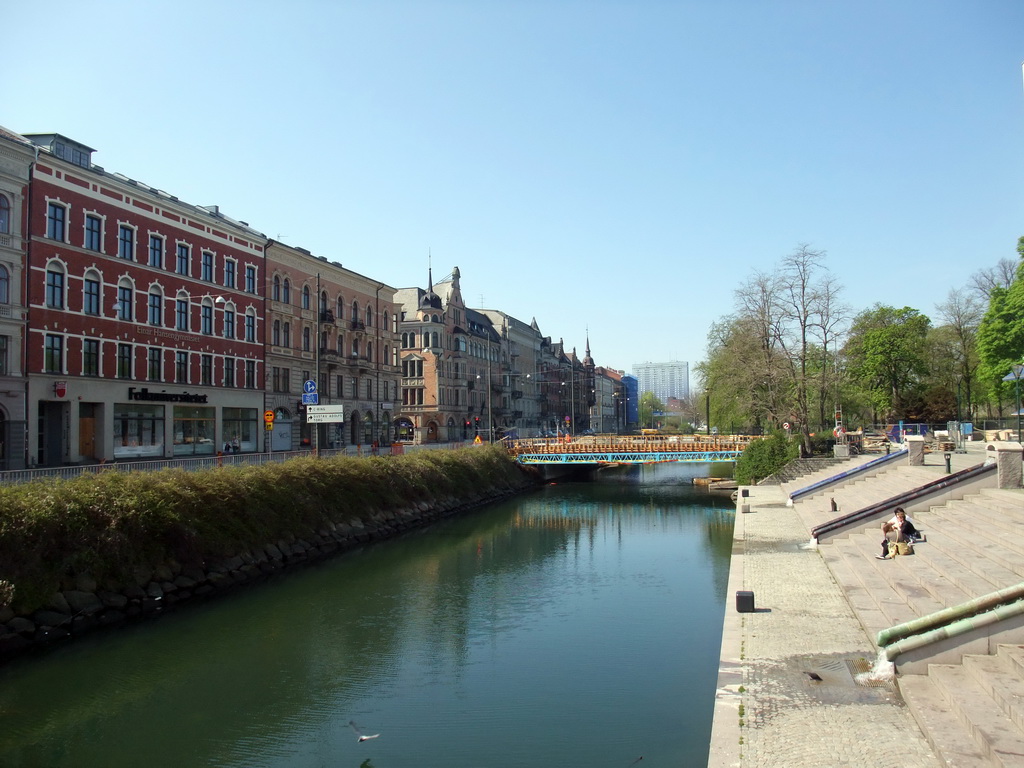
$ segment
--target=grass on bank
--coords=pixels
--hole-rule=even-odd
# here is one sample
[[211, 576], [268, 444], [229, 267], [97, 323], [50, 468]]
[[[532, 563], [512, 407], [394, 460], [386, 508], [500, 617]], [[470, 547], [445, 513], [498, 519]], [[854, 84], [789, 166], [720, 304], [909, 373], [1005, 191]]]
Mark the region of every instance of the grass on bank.
[[523, 485], [523, 472], [500, 447], [483, 446], [453, 451], [424, 451], [397, 457], [300, 458], [277, 464], [216, 468], [198, 471], [106, 472], [65, 481], [46, 480], [0, 488], [0, 579], [14, 586], [11, 605], [17, 613], [28, 613], [47, 604], [55, 593], [81, 573], [111, 588], [136, 582], [134, 573], [168, 562], [206, 565], [294, 535], [300, 537], [314, 532], [326, 522], [342, 523], [383, 511]]

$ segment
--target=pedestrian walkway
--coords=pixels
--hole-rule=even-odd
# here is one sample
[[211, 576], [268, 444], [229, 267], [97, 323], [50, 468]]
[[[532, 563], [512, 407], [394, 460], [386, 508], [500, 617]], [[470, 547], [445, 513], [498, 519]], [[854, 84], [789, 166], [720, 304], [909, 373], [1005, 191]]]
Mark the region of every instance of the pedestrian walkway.
[[[818, 550], [809, 546], [809, 528], [799, 509], [787, 504], [787, 491], [779, 485], [750, 487], [747, 513], [737, 511], [721, 652], [721, 663], [708, 765], [712, 768], [778, 766], [805, 768], [825, 766], [943, 766], [901, 699], [885, 664], [866, 683], [858, 684], [856, 676], [871, 673], [876, 664], [876, 648]], [[737, 591], [753, 591], [755, 611], [739, 613], [735, 602]], [[956, 455], [956, 464], [965, 466], [984, 460], [978, 451], [969, 456]], [[942, 472], [943, 454], [931, 454], [926, 461], [934, 472]]]

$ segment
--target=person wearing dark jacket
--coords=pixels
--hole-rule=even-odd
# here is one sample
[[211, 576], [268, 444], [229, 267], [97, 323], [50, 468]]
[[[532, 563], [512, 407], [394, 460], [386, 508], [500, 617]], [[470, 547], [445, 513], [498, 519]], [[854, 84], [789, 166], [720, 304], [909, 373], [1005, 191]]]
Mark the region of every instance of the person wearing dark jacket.
[[884, 560], [889, 559], [889, 542], [908, 542], [917, 537], [918, 532], [912, 520], [907, 517], [905, 510], [901, 507], [896, 507], [893, 518], [882, 525], [882, 529], [884, 537], [882, 541], [882, 554], [875, 557]]

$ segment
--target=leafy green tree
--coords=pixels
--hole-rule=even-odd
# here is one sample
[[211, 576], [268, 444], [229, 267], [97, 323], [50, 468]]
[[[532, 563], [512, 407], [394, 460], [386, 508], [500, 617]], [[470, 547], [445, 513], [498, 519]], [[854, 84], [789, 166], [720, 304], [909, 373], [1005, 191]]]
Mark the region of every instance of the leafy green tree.
[[647, 391], [642, 393], [640, 397], [639, 408], [640, 428], [650, 428], [656, 425], [656, 421], [658, 417], [653, 416], [655, 412], [663, 412], [665, 407], [661, 400], [652, 392]]
[[928, 317], [909, 307], [897, 308], [876, 304], [873, 308], [860, 313], [854, 320], [844, 351], [849, 374], [862, 385], [876, 414], [890, 421], [906, 414], [907, 406], [917, 394], [922, 378], [927, 371], [926, 356], [926, 340], [930, 322]]
[[979, 377], [993, 388], [1002, 404], [1004, 398], [1012, 397], [1013, 384], [1000, 381], [1009, 372], [1013, 364], [1024, 362], [1024, 260], [1018, 266], [1015, 278], [1008, 288], [994, 287], [990, 294], [989, 307], [981, 321], [977, 335], [978, 352], [980, 360]]

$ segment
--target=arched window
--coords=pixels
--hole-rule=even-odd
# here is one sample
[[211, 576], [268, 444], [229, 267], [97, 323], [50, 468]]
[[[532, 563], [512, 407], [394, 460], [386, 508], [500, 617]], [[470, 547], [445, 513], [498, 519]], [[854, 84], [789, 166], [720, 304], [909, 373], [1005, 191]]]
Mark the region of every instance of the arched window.
[[4, 195], [0, 193], [0, 233], [5, 234], [10, 234], [11, 212], [11, 204], [9, 199]]
[[368, 340], [366, 347], [367, 359], [372, 362], [374, 359], [373, 355], [374, 351], [373, 346], [373, 342]]
[[344, 318], [344, 298], [339, 294], [337, 301], [337, 320], [340, 321]]
[[359, 357], [359, 342], [358, 338], [354, 337], [352, 341], [352, 346], [351, 351], [352, 357]]
[[279, 276], [275, 275], [273, 279], [272, 296], [272, 300], [277, 301], [281, 301], [281, 280]]
[[382, 316], [382, 327], [386, 332], [389, 328], [390, 324], [390, 319], [389, 312], [385, 309]]
[[351, 313], [351, 317], [353, 322], [357, 322], [360, 318], [359, 309], [359, 305], [357, 300], [353, 300], [352, 304]]
[[366, 309], [366, 318], [365, 323], [367, 328], [373, 327], [373, 314], [372, 309], [368, 306]]
[[328, 296], [326, 291], [322, 291], [320, 297], [318, 311], [322, 314], [326, 314], [328, 306]]
[[0, 303], [6, 304], [10, 302], [10, 276], [6, 267], [0, 264]]
[[282, 295], [281, 301], [286, 304], [290, 303], [290, 280], [286, 277], [283, 282]]
[[302, 309], [310, 310], [310, 303], [311, 299], [309, 287], [304, 285], [302, 291], [301, 299], [301, 303]]

